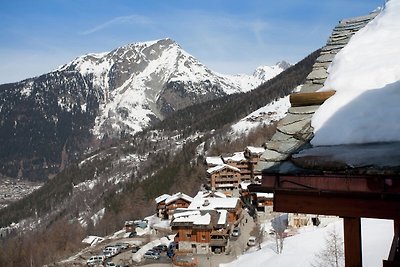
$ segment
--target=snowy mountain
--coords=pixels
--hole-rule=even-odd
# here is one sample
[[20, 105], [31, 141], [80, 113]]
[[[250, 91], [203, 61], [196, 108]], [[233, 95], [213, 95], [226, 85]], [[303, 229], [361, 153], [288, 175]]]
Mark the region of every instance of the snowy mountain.
[[49, 73], [19, 82], [0, 85], [0, 164], [0, 172], [10, 177], [30, 177], [34, 179], [40, 179], [56, 173], [84, 151], [111, 137], [116, 138], [128, 134], [133, 134], [167, 117], [175, 111], [191, 105], [218, 98], [233, 93], [246, 92], [256, 87], [283, 69], [284, 65], [260, 68], [260, 70], [272, 70], [276, 72], [266, 71], [256, 72], [264, 75], [238, 75], [234, 76], [217, 74], [182, 49], [177, 43], [170, 39], [163, 39], [149, 42], [130, 44], [105, 53], [89, 54], [81, 56]]
[[196, 103], [217, 98], [227, 94], [245, 92], [250, 90], [278, 74], [290, 66], [287, 62], [283, 62], [271, 67], [266, 66], [258, 68], [253, 75], [223, 75], [213, 72], [188, 53], [181, 49], [179, 45], [169, 38], [156, 41], [130, 44], [107, 53], [91, 54], [79, 57], [68, 64], [61, 67], [55, 71], [76, 71], [91, 81], [95, 90], [99, 90], [104, 97], [100, 103], [98, 116], [96, 118], [93, 133], [100, 137], [106, 134], [110, 136], [119, 136], [121, 132], [134, 133], [151, 124], [152, 120], [162, 119], [174, 111]]

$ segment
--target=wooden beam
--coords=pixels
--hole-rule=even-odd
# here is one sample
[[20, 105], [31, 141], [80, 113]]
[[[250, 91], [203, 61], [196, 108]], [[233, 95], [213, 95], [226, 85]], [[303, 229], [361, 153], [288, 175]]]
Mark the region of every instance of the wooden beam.
[[344, 228], [344, 232], [345, 260], [345, 267], [362, 267], [362, 254], [361, 231], [361, 222], [360, 218], [343, 217]]
[[292, 107], [304, 106], [315, 105], [320, 105], [325, 102], [328, 98], [335, 94], [335, 90], [332, 90], [328, 91], [317, 92], [301, 93], [294, 93], [290, 94], [290, 102]]
[[263, 175], [261, 187], [268, 187], [272, 189], [295, 190], [321, 191], [348, 192], [353, 193], [357, 192], [368, 193], [382, 193], [389, 190], [397, 190], [397, 193], [400, 193], [400, 183], [394, 183], [394, 186], [388, 187], [385, 183], [386, 177], [363, 176], [359, 176], [331, 175], [323, 174], [325, 175], [285, 175], [273, 176]]
[[310, 193], [299, 191], [292, 191], [276, 190], [274, 193], [274, 211], [311, 214], [328, 215], [334, 215], [342, 217], [360, 217], [384, 219], [391, 219], [400, 218], [400, 198], [383, 198], [379, 195], [373, 196], [362, 196], [355, 194], [325, 193], [324, 192]]
[[400, 225], [400, 221], [399, 219], [395, 219], [393, 223], [394, 223], [394, 236], [392, 242], [391, 248], [387, 260], [383, 260], [383, 267], [400, 267], [400, 262], [398, 258], [400, 241], [399, 236]]

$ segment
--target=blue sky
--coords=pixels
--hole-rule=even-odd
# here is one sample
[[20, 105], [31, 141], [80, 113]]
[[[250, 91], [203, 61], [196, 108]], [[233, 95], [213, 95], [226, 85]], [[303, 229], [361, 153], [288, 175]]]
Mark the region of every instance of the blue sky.
[[313, 51], [324, 45], [333, 28], [340, 19], [367, 14], [383, 4], [384, 0], [281, 0], [277, 1], [263, 0], [127, 0], [0, 0], [0, 83], [12, 82], [42, 74], [50, 71], [82, 54], [109, 51], [120, 46], [130, 43], [160, 39], [168, 37], [174, 40], [186, 51], [216, 72], [233, 74], [238, 73], [252, 73], [258, 65], [271, 65], [282, 59], [295, 63]]

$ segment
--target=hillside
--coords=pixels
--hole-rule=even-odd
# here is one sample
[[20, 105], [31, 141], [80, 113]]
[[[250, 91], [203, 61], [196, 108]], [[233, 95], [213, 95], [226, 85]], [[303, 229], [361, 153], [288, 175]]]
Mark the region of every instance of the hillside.
[[242, 93], [234, 94], [200, 104], [196, 104], [176, 112], [155, 126], [154, 129], [178, 130], [183, 129], [186, 135], [197, 131], [203, 131], [221, 128], [225, 125], [235, 122], [256, 110], [271, 102], [287, 95], [296, 87], [304, 82], [306, 77], [312, 69], [312, 66], [321, 51], [317, 50], [296, 64], [248, 93]]
[[[82, 227], [81, 233], [88, 233], [104, 235], [121, 228], [124, 220], [141, 218], [152, 213], [154, 198], [162, 193], [182, 191], [192, 196], [205, 181], [205, 172], [203, 156], [215, 139], [224, 140], [228, 125], [237, 121], [260, 107], [281, 96], [285, 96], [294, 88], [303, 82], [320, 52], [316, 51], [269, 82], [250, 92], [227, 96], [218, 101], [206, 102], [195, 106], [191, 109], [186, 109], [179, 114], [173, 115], [151, 129], [117, 142], [111, 143], [104, 149], [94, 151], [72, 164], [34, 193], [0, 211], [0, 224], [3, 228], [14, 222], [19, 222], [6, 231], [24, 231], [28, 228], [36, 230], [32, 233], [33, 237], [43, 229], [55, 227], [60, 220], [68, 220], [76, 226]], [[244, 134], [236, 146], [243, 147], [256, 140], [255, 135], [260, 135], [261, 144], [272, 135], [274, 125], [270, 131], [265, 126], [251, 133]], [[105, 212], [100, 221], [94, 221], [95, 216], [105, 207]], [[186, 126], [189, 120], [193, 120], [193, 127]], [[19, 243], [20, 249], [24, 250], [24, 245]], [[235, 147], [230, 139], [230, 148]], [[204, 151], [199, 151], [199, 147], [203, 147]], [[182, 118], [175, 123], [175, 118]], [[71, 246], [78, 245], [72, 242]], [[236, 109], [236, 105], [242, 105]]]
[[[124, 141], [115, 143], [108, 148], [86, 155], [86, 159], [79, 164], [75, 163], [44, 185], [41, 189], [24, 199], [0, 211], [1, 225], [6, 227], [9, 223], [18, 221], [35, 213], [41, 216], [53, 209], [56, 204], [64, 201], [74, 190], [74, 185], [103, 176], [107, 181], [117, 176], [123, 176], [125, 180], [130, 180], [137, 182], [149, 173], [154, 172], [154, 168], [166, 167], [158, 160], [153, 160], [168, 154], [165, 163], [178, 151], [183, 150], [189, 155], [175, 164], [188, 162], [195, 157], [194, 151], [187, 148], [197, 145], [209, 137], [207, 132], [212, 129], [223, 129], [225, 125], [232, 123], [279, 97], [287, 95], [291, 90], [303, 82], [320, 51], [316, 51], [269, 82], [250, 92], [241, 94], [236, 94], [222, 98], [218, 101], [212, 101], [197, 105], [177, 113], [166, 119], [151, 130], [136, 135]], [[188, 137], [192, 138], [186, 146], [176, 145]], [[191, 134], [197, 131], [204, 133], [194, 138]], [[169, 185], [172, 186], [177, 182], [172, 180]], [[119, 182], [115, 182], [118, 187]]]

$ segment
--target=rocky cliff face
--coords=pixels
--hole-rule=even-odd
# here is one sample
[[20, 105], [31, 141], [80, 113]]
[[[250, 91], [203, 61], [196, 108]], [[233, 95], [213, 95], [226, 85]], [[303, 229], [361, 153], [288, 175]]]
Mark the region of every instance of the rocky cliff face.
[[[217, 98], [232, 93], [248, 91], [276, 75], [275, 73], [231, 76], [216, 74], [183, 50], [171, 38], [149, 42], [130, 44], [106, 53], [90, 54], [81, 56], [50, 73], [16, 83], [0, 85], [0, 171], [4, 176], [37, 179], [45, 179], [55, 173], [72, 159], [77, 157], [84, 151], [105, 138], [118, 138], [122, 135], [135, 133], [157, 121], [161, 120], [176, 110], [201, 102]], [[275, 65], [276, 71], [285, 69]]]

